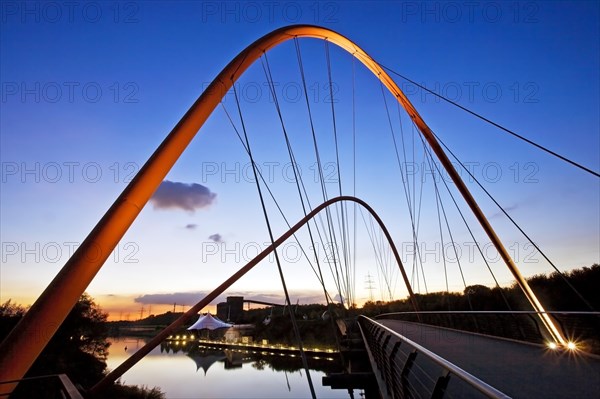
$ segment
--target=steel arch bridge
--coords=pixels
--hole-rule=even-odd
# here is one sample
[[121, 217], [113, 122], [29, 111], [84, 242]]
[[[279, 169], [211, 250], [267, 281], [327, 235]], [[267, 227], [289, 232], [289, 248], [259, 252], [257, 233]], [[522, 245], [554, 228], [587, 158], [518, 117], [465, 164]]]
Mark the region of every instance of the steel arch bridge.
[[[372, 72], [394, 97], [407, 113], [454, 182], [470, 208], [541, 320], [551, 339], [558, 345], [566, 345], [567, 341], [560, 329], [550, 317], [530, 287], [448, 157], [432, 131], [403, 92], [383, 68], [361, 48], [349, 39], [334, 31], [322, 27], [307, 25], [297, 25], [277, 29], [257, 40], [237, 55], [218, 75], [180, 120], [101, 219], [24, 317], [0, 346], [0, 381], [18, 380], [23, 377], [111, 253], [190, 142], [235, 82], [261, 55], [282, 43], [291, 39], [307, 37], [319, 39], [336, 45], [350, 54]], [[357, 202], [367, 209], [378, 219], [390, 243], [394, 244], [383, 223], [369, 205], [357, 198], [343, 197], [327, 201], [314, 209], [311, 216], [334, 202], [344, 200]], [[402, 268], [403, 279], [412, 297], [412, 289], [405, 273]], [[39, 335], [39, 325], [44, 326], [44, 333]], [[398, 254], [394, 247], [395, 257], [402, 266]], [[292, 229], [283, 236], [291, 236]], [[307, 221], [307, 216], [299, 224]]]

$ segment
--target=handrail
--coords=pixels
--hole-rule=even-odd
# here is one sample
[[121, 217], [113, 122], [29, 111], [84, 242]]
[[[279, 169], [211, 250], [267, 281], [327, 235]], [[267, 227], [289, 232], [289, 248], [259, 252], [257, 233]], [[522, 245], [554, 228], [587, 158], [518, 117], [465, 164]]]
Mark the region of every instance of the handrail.
[[578, 315], [596, 315], [600, 316], [600, 311], [542, 311], [544, 312], [536, 311], [418, 311], [420, 312], [412, 311], [407, 311], [403, 312], [396, 312], [382, 313], [373, 317], [378, 318], [384, 316], [396, 315], [411, 314], [501, 314], [499, 315], [508, 314], [506, 315], [515, 314], [548, 314], [552, 315], [555, 314]]
[[372, 319], [361, 315], [359, 319], [370, 323], [385, 332], [385, 333], [395, 337], [401, 341], [406, 343], [412, 347], [417, 351], [450, 373], [468, 384], [483, 394], [491, 398], [510, 398], [509, 396], [486, 383], [443, 358], [411, 340]]
[[[415, 321], [418, 315], [418, 322], [435, 326], [508, 339], [545, 345], [553, 349], [559, 347], [571, 349], [573, 344], [577, 345], [578, 349], [598, 355], [600, 351], [600, 343], [595, 332], [600, 326], [600, 311], [566, 311], [554, 310], [541, 312], [532, 310], [500, 311], [493, 310], [455, 311], [413, 311], [389, 312], [376, 315], [371, 317], [378, 320], [391, 319], [410, 321]], [[567, 341], [563, 344], [556, 344], [544, 336], [540, 320], [540, 314], [551, 317], [566, 335]]]
[[[22, 382], [34, 381], [43, 380], [49, 380], [54, 379], [58, 380], [58, 386], [57, 388], [61, 391], [62, 395], [65, 399], [83, 399], [83, 397], [66, 374], [51, 374], [40, 376], [28, 377], [16, 380], [0, 381], [0, 385], [8, 384], [12, 384]], [[0, 397], [8, 397], [12, 393], [0, 393]]]

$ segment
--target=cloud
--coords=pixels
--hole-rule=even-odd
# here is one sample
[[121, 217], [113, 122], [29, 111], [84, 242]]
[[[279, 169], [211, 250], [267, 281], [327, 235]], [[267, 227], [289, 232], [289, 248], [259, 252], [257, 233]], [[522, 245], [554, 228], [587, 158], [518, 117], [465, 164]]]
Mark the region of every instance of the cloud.
[[188, 224], [184, 227], [187, 229], [193, 230], [197, 228], [198, 225], [196, 224]]
[[[509, 206], [505, 207], [504, 208], [505, 211], [510, 214], [510, 212], [515, 210], [519, 208], [519, 204], [517, 203], [516, 203]], [[502, 211], [498, 211], [488, 218], [490, 219], [493, 219], [501, 217], [504, 217], [504, 213]]]
[[210, 206], [214, 201], [216, 194], [211, 192], [210, 189], [202, 185], [195, 183], [189, 184], [164, 180], [149, 201], [153, 203], [155, 209], [166, 209], [177, 208], [192, 212], [198, 209]]
[[218, 243], [222, 242], [222, 237], [221, 235], [217, 233], [218, 234], [213, 234], [208, 237], [208, 239], [213, 241], [214, 242]]
[[146, 294], [135, 298], [134, 302], [143, 304], [166, 305], [171, 305], [175, 303], [181, 305], [193, 305], [208, 294], [208, 292], [179, 292], [177, 293], [149, 294]]
[[[195, 292], [181, 292], [169, 293], [147, 294], [134, 298], [134, 302], [146, 305], [173, 305], [174, 303], [181, 305], [193, 306], [208, 294], [208, 291], [197, 291]], [[214, 304], [226, 301], [227, 296], [242, 296], [246, 299], [281, 304], [285, 303], [285, 298], [283, 293], [275, 292], [233, 291], [219, 295], [212, 303]], [[299, 300], [299, 304], [326, 303], [322, 292], [310, 290], [304, 290], [291, 293], [291, 301], [293, 305]]]

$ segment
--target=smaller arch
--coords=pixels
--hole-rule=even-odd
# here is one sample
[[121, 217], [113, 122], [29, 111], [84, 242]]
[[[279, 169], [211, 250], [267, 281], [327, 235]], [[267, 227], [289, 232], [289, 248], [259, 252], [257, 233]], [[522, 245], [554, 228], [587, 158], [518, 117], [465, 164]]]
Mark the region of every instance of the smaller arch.
[[195, 315], [260, 262], [264, 259], [324, 209], [336, 203], [345, 201], [357, 203], [367, 210], [375, 219], [385, 235], [400, 269], [415, 311], [418, 312], [418, 305], [413, 291], [407, 276], [398, 251], [387, 228], [375, 210], [364, 201], [352, 196], [339, 196], [326, 201], [315, 208], [254, 258], [191, 308], [157, 335], [151, 340], [108, 374], [91, 389], [91, 393], [97, 392], [120, 377], [153, 349], [168, 337], [174, 331]]

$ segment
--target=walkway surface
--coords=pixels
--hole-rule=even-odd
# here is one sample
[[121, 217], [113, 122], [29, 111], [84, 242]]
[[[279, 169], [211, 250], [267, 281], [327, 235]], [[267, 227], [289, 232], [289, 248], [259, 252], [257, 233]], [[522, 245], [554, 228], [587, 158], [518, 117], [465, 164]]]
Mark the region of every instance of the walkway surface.
[[408, 322], [380, 319], [378, 322], [430, 350], [497, 389], [514, 398], [600, 398], [600, 358], [564, 351], [554, 351], [540, 346], [501, 339], [448, 329]]

